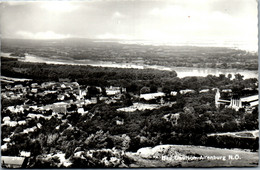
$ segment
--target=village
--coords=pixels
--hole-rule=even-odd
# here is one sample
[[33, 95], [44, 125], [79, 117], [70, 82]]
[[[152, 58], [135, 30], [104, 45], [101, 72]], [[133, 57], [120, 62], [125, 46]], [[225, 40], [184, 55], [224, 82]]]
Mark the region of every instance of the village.
[[[2, 117], [1, 126], [10, 127], [16, 130], [8, 134], [2, 134], [2, 143], [1, 148], [2, 152], [8, 150], [8, 147], [17, 144], [11, 140], [16, 135], [22, 135], [31, 133], [35, 133], [43, 128], [40, 120], [44, 119], [48, 121], [54, 117], [60, 120], [62, 124], [67, 123], [68, 115], [76, 114], [87, 115], [92, 118], [95, 115], [90, 111], [97, 103], [114, 104], [120, 104], [116, 111], [119, 112], [132, 112], [158, 109], [165, 106], [172, 107], [176, 102], [176, 95], [186, 95], [195, 94], [196, 90], [188, 89], [178, 91], [171, 91], [169, 96], [159, 89], [158, 92], [152, 93], [146, 92], [138, 94], [131, 94], [127, 104], [123, 102], [126, 98], [127, 91], [126, 88], [112, 86], [108, 87], [88, 86], [80, 85], [76, 82], [73, 82], [69, 79], [61, 79], [57, 82], [52, 81], [50, 82], [37, 83], [30, 79], [16, 79], [5, 77], [1, 77], [2, 86], [1, 95], [2, 100], [11, 101], [19, 100], [19, 102], [13, 105], [9, 103], [7, 106], [2, 102]], [[16, 157], [2, 156], [2, 162], [8, 167], [21, 167], [27, 159], [31, 157], [31, 153], [20, 149], [19, 153]], [[221, 104], [223, 104], [223, 100], [220, 99], [220, 91], [216, 88], [211, 89], [203, 89], [198, 92], [201, 94], [216, 91], [215, 103], [217, 108]], [[180, 113], [170, 113], [165, 115], [161, 118], [171, 122], [173, 125], [177, 125]], [[249, 98], [253, 103], [252, 107], [247, 101], [247, 107], [253, 108], [258, 105], [258, 99], [255, 94], [253, 97]], [[65, 167], [71, 165], [64, 157], [65, 154], [57, 154], [60, 156], [60, 160]], [[226, 103], [232, 108], [245, 107], [241, 105], [236, 105], [232, 102], [225, 100]], [[118, 119], [115, 124], [119, 126], [124, 124], [124, 119]], [[221, 93], [229, 93], [233, 91], [230, 89], [222, 89]], [[10, 161], [10, 159], [22, 159], [23, 161]], [[69, 128], [74, 125], [69, 124]], [[59, 129], [60, 125], [54, 129]], [[17, 165], [13, 162], [18, 162], [18, 165]], [[38, 123], [34, 123], [36, 119]], [[7, 164], [8, 161], [12, 163]], [[53, 155], [48, 156], [53, 157]]]

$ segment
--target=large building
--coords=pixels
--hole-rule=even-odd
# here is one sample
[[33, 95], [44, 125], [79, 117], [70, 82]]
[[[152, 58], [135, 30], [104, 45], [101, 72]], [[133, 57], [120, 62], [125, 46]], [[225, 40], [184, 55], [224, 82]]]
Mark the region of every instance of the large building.
[[258, 106], [259, 102], [259, 98], [258, 94], [248, 96], [244, 97], [245, 96], [241, 97], [237, 95], [230, 95], [232, 96], [228, 99], [222, 99], [221, 96], [219, 89], [218, 88], [215, 97], [215, 103], [216, 107], [219, 107], [220, 105], [224, 105], [230, 108], [232, 108], [236, 110], [237, 111], [241, 108], [245, 108], [247, 112], [248, 111], [252, 110], [253, 108]]
[[26, 165], [28, 161], [28, 158], [23, 157], [7, 156], [1, 156], [1, 162], [2, 168], [26, 168]]

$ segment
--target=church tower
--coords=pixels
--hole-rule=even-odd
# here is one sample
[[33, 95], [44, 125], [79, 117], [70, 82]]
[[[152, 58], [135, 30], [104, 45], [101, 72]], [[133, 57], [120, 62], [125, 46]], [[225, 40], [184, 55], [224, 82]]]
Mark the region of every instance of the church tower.
[[220, 96], [220, 92], [218, 88], [217, 87], [217, 91], [215, 95], [215, 106], [218, 108], [220, 104], [219, 102]]

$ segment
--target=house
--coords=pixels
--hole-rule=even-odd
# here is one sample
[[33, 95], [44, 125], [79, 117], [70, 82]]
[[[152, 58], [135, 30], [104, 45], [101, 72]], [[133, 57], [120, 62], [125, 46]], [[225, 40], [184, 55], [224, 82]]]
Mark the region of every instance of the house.
[[65, 98], [65, 96], [60, 94], [60, 95], [57, 96], [57, 100], [64, 100]]
[[78, 108], [77, 112], [83, 114], [84, 113], [84, 109], [82, 108]]
[[40, 130], [42, 127], [41, 123], [37, 123], [37, 126]]
[[166, 95], [162, 92], [158, 92], [156, 93], [150, 93], [142, 94], [140, 95], [140, 99], [150, 100], [160, 98], [158, 97], [162, 97]]
[[116, 120], [116, 125], [123, 125], [124, 123], [124, 119], [122, 120]]
[[37, 93], [38, 91], [38, 89], [34, 88], [32, 88], [31, 91], [33, 93]]
[[126, 92], [126, 88], [119, 87], [115, 87], [111, 86], [110, 87], [106, 87], [106, 94], [109, 96], [119, 94], [125, 92]]
[[32, 82], [31, 87], [34, 88], [38, 87], [38, 83], [33, 83]]
[[23, 85], [19, 84], [17, 85], [15, 85], [13, 89], [14, 90], [19, 90], [24, 88]]
[[11, 118], [8, 116], [4, 117], [3, 118], [2, 120], [4, 121], [2, 122], [11, 121]]
[[33, 106], [30, 106], [28, 107], [34, 110], [37, 110], [38, 108], [38, 106], [36, 105], [31, 105]]
[[77, 112], [83, 115], [87, 113], [89, 112], [87, 111], [85, 111], [84, 108], [78, 108]]
[[6, 142], [10, 142], [12, 140], [9, 138], [4, 138], [3, 141]]
[[23, 130], [24, 131], [20, 133], [24, 134], [28, 134], [30, 132], [34, 132], [37, 128], [38, 127], [34, 126], [31, 128], [27, 128]]
[[10, 90], [12, 88], [11, 85], [7, 85], [6, 84], [5, 89]]
[[53, 86], [54, 85], [56, 84], [53, 82], [45, 82], [41, 84], [41, 87], [44, 88], [48, 88]]
[[14, 113], [23, 112], [24, 110], [23, 105], [16, 105], [16, 107], [14, 106], [8, 106], [7, 108], [10, 112]]
[[195, 90], [189, 89], [185, 89], [187, 90], [180, 90], [180, 94], [194, 93], [195, 93]]
[[81, 158], [83, 157], [84, 151], [79, 151], [75, 153], [74, 152], [74, 157]]
[[7, 147], [7, 143], [3, 144], [5, 145], [1, 145], [1, 151], [3, 151], [7, 150], [8, 146]]
[[10, 91], [8, 91], [5, 93], [7, 97], [10, 97], [14, 95], [14, 92]]
[[46, 95], [42, 92], [37, 94], [37, 95], [41, 97], [42, 97]]
[[31, 152], [21, 151], [20, 154], [20, 156], [25, 157], [30, 157], [31, 156]]
[[209, 92], [209, 89], [203, 89], [198, 92], [200, 93], [205, 93]]
[[3, 120], [4, 123], [1, 125], [6, 125], [9, 126], [14, 127], [19, 123], [16, 121], [11, 121], [10, 117], [8, 116], [6, 117], [4, 117]]
[[11, 95], [11, 100], [14, 100], [19, 98], [19, 96], [17, 95], [15, 96], [14, 94], [12, 97]]
[[171, 91], [170, 95], [172, 96], [176, 96], [177, 94], [177, 92], [175, 91]]
[[97, 97], [91, 97], [90, 101], [92, 105], [93, 104], [96, 104], [98, 100]]
[[223, 89], [222, 92], [229, 93], [233, 92], [232, 91], [232, 89]]
[[20, 120], [19, 122], [18, 120], [18, 125], [25, 125], [26, 123], [26, 121], [24, 120]]
[[57, 91], [53, 91], [47, 90], [43, 92], [45, 95], [48, 94], [52, 94], [57, 93]]
[[102, 101], [105, 101], [109, 99], [110, 98], [106, 97], [101, 96], [99, 99]]
[[65, 84], [61, 84], [61, 86], [59, 86], [63, 89], [67, 87], [66, 86]]
[[26, 168], [27, 162], [28, 162], [28, 158], [22, 157], [6, 156], [1, 156], [1, 160], [2, 168]]
[[52, 107], [53, 113], [62, 113], [66, 114], [67, 112], [67, 106], [68, 104], [64, 102], [56, 102], [58, 103], [53, 103]]

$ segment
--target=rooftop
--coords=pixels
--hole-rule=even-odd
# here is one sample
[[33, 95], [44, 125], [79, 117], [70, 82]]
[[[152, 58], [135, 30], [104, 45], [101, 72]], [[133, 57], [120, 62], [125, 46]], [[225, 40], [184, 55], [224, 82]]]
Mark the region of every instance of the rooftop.
[[248, 102], [256, 100], [258, 100], [259, 96], [257, 95], [252, 95], [254, 96], [245, 97], [241, 98], [241, 101], [244, 102]]
[[22, 167], [22, 165], [24, 162], [25, 158], [23, 157], [6, 156], [5, 156], [1, 156], [1, 160], [2, 168], [4, 164], [5, 165], [8, 167], [11, 166], [11, 167], [16, 168]]

